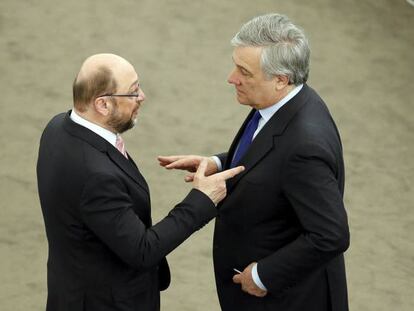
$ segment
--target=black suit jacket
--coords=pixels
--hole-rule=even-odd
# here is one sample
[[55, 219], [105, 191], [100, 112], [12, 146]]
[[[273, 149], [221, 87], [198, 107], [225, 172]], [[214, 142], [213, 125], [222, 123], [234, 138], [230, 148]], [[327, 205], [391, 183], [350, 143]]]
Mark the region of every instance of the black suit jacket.
[[[340, 137], [330, 113], [322, 100], [313, 89], [304, 84], [301, 91], [280, 109], [268, 122], [255, 138], [240, 164], [245, 166], [246, 170], [228, 182], [228, 196], [219, 206], [214, 235], [214, 262], [216, 282], [221, 308], [226, 311], [241, 310], [320, 311], [328, 310], [341, 311], [348, 310], [346, 282], [343, 253], [349, 246], [349, 234], [346, 214], [343, 202], [344, 180], [344, 167]], [[258, 262], [258, 274], [269, 292], [265, 298], [256, 298], [241, 291], [240, 286], [232, 282], [233, 268], [242, 270], [252, 262]], [[250, 116], [251, 112], [234, 140], [228, 153], [218, 155], [228, 169], [240, 136]]]
[[47, 310], [72, 310], [159, 310], [159, 291], [168, 287], [170, 280], [169, 268], [164, 257], [195, 231], [199, 229], [215, 216], [217, 211], [212, 201], [200, 191], [193, 189], [183, 201], [170, 211], [167, 217], [152, 227], [151, 221], [150, 198], [148, 186], [132, 159], [128, 160], [115, 148], [105, 140], [90, 130], [75, 123], [70, 118], [70, 113], [55, 116], [44, 130], [40, 143], [37, 171], [39, 193], [49, 246], [48, 271], [48, 291]]

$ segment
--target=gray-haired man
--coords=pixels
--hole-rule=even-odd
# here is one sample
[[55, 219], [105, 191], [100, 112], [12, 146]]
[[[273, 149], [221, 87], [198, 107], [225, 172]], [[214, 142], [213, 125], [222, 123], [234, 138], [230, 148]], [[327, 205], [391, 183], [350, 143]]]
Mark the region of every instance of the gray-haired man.
[[[344, 168], [341, 142], [337, 128], [325, 104], [315, 91], [306, 84], [308, 78], [310, 50], [304, 33], [285, 16], [277, 14], [258, 16], [245, 24], [232, 40], [234, 68], [227, 81], [235, 86], [239, 103], [253, 108], [247, 117], [227, 152], [209, 159], [208, 174], [213, 174], [223, 169], [240, 165], [246, 168], [243, 173], [228, 181], [228, 196], [220, 205], [214, 233], [214, 264], [217, 289], [222, 310], [228, 311], [237, 310], [322, 311], [326, 310], [343, 311], [348, 310], [345, 270], [343, 252], [349, 247], [349, 230], [343, 202], [344, 180]], [[198, 156], [171, 156], [158, 158], [164, 167], [195, 171], [203, 157]], [[186, 180], [192, 180], [192, 174]]]

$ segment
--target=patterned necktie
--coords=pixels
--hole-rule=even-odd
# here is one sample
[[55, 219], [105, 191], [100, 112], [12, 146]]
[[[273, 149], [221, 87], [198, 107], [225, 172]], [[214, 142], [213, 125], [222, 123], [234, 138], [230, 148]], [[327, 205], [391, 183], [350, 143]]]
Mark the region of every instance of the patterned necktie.
[[248, 149], [252, 141], [254, 133], [256, 130], [258, 126], [259, 121], [261, 118], [260, 112], [256, 110], [252, 117], [248, 123], [239, 141], [239, 145], [231, 163], [231, 168], [236, 166], [239, 162], [240, 160]]
[[122, 138], [119, 134], [117, 134], [116, 141], [115, 145], [119, 152], [121, 152], [122, 155], [124, 155], [124, 157], [128, 159], [128, 157], [126, 151], [124, 142]]

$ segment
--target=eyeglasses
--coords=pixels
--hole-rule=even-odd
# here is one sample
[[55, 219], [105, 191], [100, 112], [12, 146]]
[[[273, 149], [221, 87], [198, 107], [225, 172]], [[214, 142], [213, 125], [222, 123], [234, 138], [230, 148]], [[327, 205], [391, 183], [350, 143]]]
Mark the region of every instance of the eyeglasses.
[[104, 94], [97, 97], [103, 97], [107, 96], [112, 97], [123, 97], [136, 98], [140, 96], [140, 94], [138, 93], [133, 93], [129, 94]]

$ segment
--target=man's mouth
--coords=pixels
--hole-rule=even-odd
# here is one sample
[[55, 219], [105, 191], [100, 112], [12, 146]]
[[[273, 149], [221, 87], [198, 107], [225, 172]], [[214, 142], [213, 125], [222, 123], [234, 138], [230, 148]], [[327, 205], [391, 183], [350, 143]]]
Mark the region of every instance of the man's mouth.
[[141, 103], [138, 103], [136, 108], [134, 109], [133, 114], [137, 114], [139, 109], [141, 105]]

